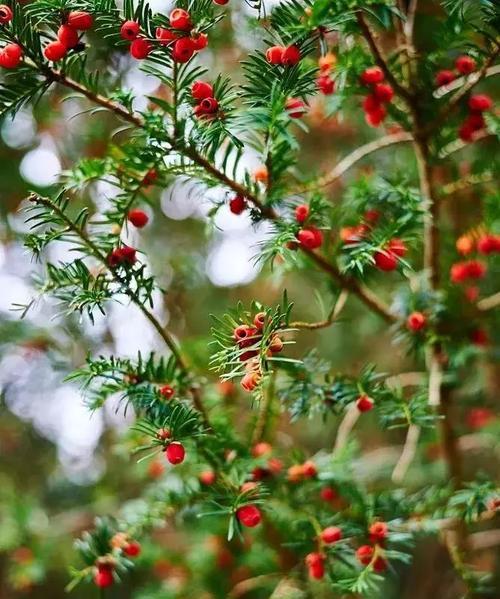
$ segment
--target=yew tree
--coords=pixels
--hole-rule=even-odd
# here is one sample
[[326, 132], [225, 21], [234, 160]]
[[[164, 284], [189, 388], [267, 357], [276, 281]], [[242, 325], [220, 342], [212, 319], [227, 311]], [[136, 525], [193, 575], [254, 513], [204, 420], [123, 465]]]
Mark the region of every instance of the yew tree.
[[[109, 338], [104, 349], [75, 356], [57, 355], [65, 385], [79, 385], [90, 414], [111, 402], [128, 424], [106, 455], [110, 470], [120, 462], [121, 477], [134, 480], [114, 510], [92, 509], [98, 517], [76, 541], [67, 587], [81, 597], [288, 597], [494, 597], [500, 592], [498, 560], [492, 558], [498, 535], [500, 496], [495, 480], [499, 425], [494, 413], [498, 397], [500, 231], [498, 118], [493, 93], [499, 62], [500, 5], [493, 0], [191, 0], [149, 4], [142, 0], [10, 0], [0, 8], [0, 111], [6, 121], [28, 107], [64, 120], [68, 103], [82, 124], [64, 160], [65, 169], [54, 186], [26, 191], [24, 244], [33, 255], [36, 293], [28, 304], [16, 306], [22, 318], [42, 302], [49, 303], [76, 342], [95, 320], [103, 325], [115, 301], [141, 313], [144, 329], [154, 330], [156, 349], [120, 355]], [[228, 219], [239, 219], [261, 235], [252, 251], [256, 281], [204, 306], [198, 266]], [[205, 208], [190, 241], [162, 213], [159, 197], [170, 189]], [[153, 91], [129, 90], [128, 69], [138, 67]], [[29, 579], [29, 564], [18, 559], [16, 567]], [[430, 546], [436, 558], [426, 565], [424, 553]], [[94, 126], [94, 148], [86, 143]]]

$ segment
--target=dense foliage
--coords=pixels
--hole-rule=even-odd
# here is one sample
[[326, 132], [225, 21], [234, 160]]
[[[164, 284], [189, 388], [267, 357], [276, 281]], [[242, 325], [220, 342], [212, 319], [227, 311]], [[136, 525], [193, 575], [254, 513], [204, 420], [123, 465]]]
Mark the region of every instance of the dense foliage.
[[[500, 7], [491, 0], [285, 0], [271, 4], [258, 0], [181, 0], [157, 13], [143, 0], [36, 0], [0, 6], [0, 110], [6, 120], [27, 109], [63, 111], [62, 99], [75, 102], [87, 121], [98, 127], [99, 151], [87, 152], [82, 138], [66, 160], [66, 169], [55, 185], [30, 191], [23, 204], [27, 227], [22, 240], [37, 262], [32, 300], [15, 306], [24, 319], [45, 300], [64, 321], [71, 337], [90, 336], [88, 324], [105, 322], [115, 301], [139, 311], [162, 345], [154, 351], [120, 355], [109, 341], [76, 360], [46, 343], [43, 348], [66, 374], [66, 385], [80, 385], [88, 411], [104, 410], [108, 402], [130, 424], [108, 453], [108, 461], [122, 460], [111, 509], [91, 508], [99, 516], [78, 539], [67, 588], [88, 597], [97, 592], [116, 597], [286, 597], [403, 596], [403, 582], [429, 538], [445, 550], [438, 582], [425, 594], [426, 567], [417, 568], [404, 596], [495, 597], [499, 591], [499, 565], [476, 554], [498, 544], [499, 491], [494, 479], [499, 427], [493, 408], [498, 390], [500, 210], [494, 184], [499, 165], [498, 136], [500, 125], [491, 94], [498, 70]], [[263, 275], [249, 293], [234, 294], [227, 311], [216, 301], [199, 317], [176, 305], [175, 288], [196, 290], [195, 249], [159, 230], [158, 193], [180, 185], [186, 202], [211, 201], [193, 238], [215, 239], [221, 212], [249, 221], [263, 234], [254, 258]], [[9, 588], [28, 591], [49, 573], [50, 541], [30, 532], [31, 507], [16, 516], [14, 491], [0, 493], [2, 510], [21, 532], [2, 548], [10, 552]], [[127, 88], [124, 73], [132, 60], [157, 87], [144, 99]], [[336, 146], [336, 131], [354, 122], [348, 152], [333, 165], [325, 147]], [[237, 61], [226, 55], [239, 44], [234, 18], [254, 47]], [[486, 456], [480, 472], [467, 457], [467, 438], [474, 439]], [[173, 318], [167, 323], [163, 309], [171, 293]], [[313, 131], [318, 117], [337, 128]], [[128, 475], [133, 482], [121, 498], [120, 487]], [[350, 178], [359, 163], [375, 165]], [[198, 319], [194, 330], [175, 321]], [[176, 275], [165, 273], [166, 253]], [[388, 456], [373, 456], [375, 447], [386, 449]], [[312, 425], [312, 441], [302, 435]]]

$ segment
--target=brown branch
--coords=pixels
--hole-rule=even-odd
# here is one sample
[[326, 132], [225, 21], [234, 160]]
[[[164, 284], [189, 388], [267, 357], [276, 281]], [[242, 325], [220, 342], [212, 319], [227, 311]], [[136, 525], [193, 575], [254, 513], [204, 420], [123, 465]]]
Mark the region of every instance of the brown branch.
[[389, 67], [387, 61], [382, 52], [382, 51], [377, 42], [361, 11], [357, 11], [356, 15], [358, 24], [365, 39], [366, 39], [376, 63], [383, 71], [386, 79], [392, 86], [395, 92], [402, 98], [409, 102], [411, 101], [412, 97], [409, 91], [398, 82]]
[[[92, 255], [108, 269], [115, 282], [119, 284], [122, 290], [139, 309], [157, 332], [166, 345], [170, 350], [175, 358], [177, 364], [184, 374], [189, 374], [189, 370], [177, 344], [174, 339], [170, 334], [161, 324], [151, 311], [149, 311], [134, 291], [130, 288], [125, 280], [119, 275], [115, 269], [109, 266], [107, 258], [89, 237], [83, 229], [77, 225], [53, 202], [48, 198], [33, 193], [27, 198], [30, 202], [41, 204], [54, 211], [66, 224], [67, 229], [76, 235], [85, 244]], [[202, 403], [198, 388], [193, 386], [191, 390], [194, 405], [201, 414], [207, 427], [211, 428], [210, 425], [208, 415]]]
[[311, 322], [295, 321], [290, 323], [291, 328], [315, 330], [328, 327], [335, 322], [335, 320], [342, 310], [348, 298], [348, 294], [347, 290], [343, 289], [328, 316], [325, 320], [317, 322]]
[[[265, 206], [259, 198], [244, 186], [235, 181], [211, 164], [207, 159], [202, 156], [192, 147], [180, 146], [177, 141], [171, 138], [167, 140], [175, 150], [189, 158], [213, 177], [237, 193], [242, 195], [256, 207], [260, 210], [263, 216], [271, 220], [278, 220], [279, 216], [271, 207]], [[336, 266], [331, 264], [321, 256], [310, 250], [300, 247], [322, 270], [328, 273], [341, 285], [359, 297], [363, 303], [388, 322], [394, 322], [395, 318], [384, 303], [372, 292], [354, 280], [342, 275]], [[129, 112], [118, 104], [100, 95], [95, 93], [78, 83], [68, 78], [60, 72], [48, 68], [43, 71], [47, 78], [80, 93], [93, 102], [111, 111], [121, 118], [139, 128], [145, 128], [142, 118]]]
[[316, 182], [295, 190], [294, 193], [299, 194], [316, 190], [330, 185], [334, 183], [341, 177], [353, 166], [358, 162], [367, 156], [379, 150], [392, 145], [400, 143], [404, 143], [413, 141], [412, 135], [408, 132], [401, 132], [394, 134], [388, 135], [368, 143], [359, 147], [350, 154], [344, 158], [333, 168], [331, 172], [320, 179]]
[[392, 481], [398, 484], [401, 483], [405, 476], [407, 471], [413, 460], [416, 454], [421, 431], [420, 427], [414, 424], [411, 424], [408, 429], [406, 438], [401, 455], [392, 473]]

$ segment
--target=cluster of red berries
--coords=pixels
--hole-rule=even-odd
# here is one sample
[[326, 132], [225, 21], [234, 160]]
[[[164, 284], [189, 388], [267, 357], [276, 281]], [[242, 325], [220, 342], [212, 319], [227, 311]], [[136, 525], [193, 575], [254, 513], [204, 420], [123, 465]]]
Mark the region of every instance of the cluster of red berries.
[[[380, 270], [385, 271], [392, 271], [396, 269], [400, 258], [405, 256], [407, 249], [403, 239], [394, 238], [382, 249], [375, 252], [374, 257], [375, 266]], [[380, 218], [380, 212], [377, 210], [367, 210], [364, 215], [363, 222], [357, 225], [340, 228], [340, 238], [343, 243], [348, 244], [355, 244], [367, 237]]]
[[[456, 250], [463, 256], [468, 256], [475, 251], [486, 256], [500, 252], [500, 235], [489, 233], [482, 233], [476, 240], [473, 234], [465, 234], [458, 238], [456, 242]], [[483, 261], [475, 259], [470, 259], [454, 263], [451, 268], [450, 273], [450, 278], [452, 282], [457, 284], [466, 282], [470, 280], [477, 280], [483, 278], [487, 271], [487, 266]], [[475, 300], [474, 294], [468, 299]]]
[[457, 75], [466, 75], [470, 74], [476, 70], [476, 61], [471, 57], [467, 55], [461, 55], [455, 60], [456, 73], [451, 70], [442, 70], [437, 73], [435, 79], [436, 86], [442, 86], [447, 85], [454, 81]]
[[316, 80], [316, 84], [321, 93], [325, 95], [330, 95], [334, 93], [335, 89], [335, 81], [331, 78], [330, 73], [336, 62], [335, 55], [328, 53], [319, 58], [318, 64], [320, 73]]
[[[97, 587], [102, 588], [106, 588], [112, 586], [114, 582], [114, 571], [116, 563], [114, 558], [109, 555], [97, 558], [95, 565], [94, 582]], [[115, 550], [119, 550], [123, 555], [129, 558], [134, 558], [139, 556], [141, 552], [141, 546], [136, 540], [130, 539], [128, 534], [119, 532], [115, 534], [111, 540], [110, 544]]]
[[368, 125], [374, 127], [378, 127], [384, 120], [387, 114], [387, 111], [384, 105], [390, 103], [394, 96], [394, 92], [391, 86], [384, 82], [385, 77], [382, 69], [377, 66], [373, 66], [364, 70], [360, 77], [362, 84], [371, 87], [371, 93], [363, 100], [363, 109], [365, 113], [365, 119]]
[[185, 458], [185, 449], [181, 442], [171, 440], [171, 432], [167, 429], [161, 428], [163, 429], [158, 430], [156, 434], [157, 439], [163, 444], [163, 451], [168, 462], [173, 465], [177, 465], [183, 462]]
[[[21, 61], [23, 54], [23, 50], [21, 46], [15, 43], [9, 43], [0, 50], [0, 67], [8, 69], [16, 68]], [[10, 22], [13, 17], [13, 13], [10, 7], [6, 5], [0, 5], [0, 25], [4, 25]]]
[[124, 266], [130, 266], [134, 264], [137, 260], [136, 254], [137, 250], [129, 246], [123, 245], [122, 247], [116, 248], [112, 250], [108, 257], [108, 262], [109, 266], [113, 267]]
[[301, 482], [307, 479], [314, 479], [317, 475], [318, 471], [316, 465], [310, 459], [301, 464], [295, 464], [289, 467], [287, 473], [287, 479], [289, 482], [296, 483]]
[[[371, 565], [376, 573], [381, 573], [387, 569], [387, 562], [383, 554], [383, 548], [388, 532], [387, 524], [383, 522], [376, 522], [369, 527], [369, 536], [370, 542], [374, 545], [362, 545], [356, 551], [356, 556], [359, 562], [365, 566]], [[325, 572], [325, 563], [327, 558], [320, 547], [319, 551], [309, 553], [305, 558], [305, 562], [308, 569], [309, 577], [317, 579], [323, 579]], [[318, 541], [322, 545], [330, 545], [339, 542], [342, 538], [342, 531], [339, 527], [331, 526], [326, 528], [320, 533]]]
[[486, 125], [483, 113], [492, 109], [493, 105], [492, 99], [487, 94], [478, 94], [470, 96], [468, 103], [469, 114], [459, 129], [459, 136], [462, 141], [467, 142], [473, 141], [475, 133], [485, 128]]
[[292, 66], [298, 64], [301, 59], [301, 53], [299, 47], [295, 45], [292, 45], [287, 47], [281, 46], [273, 46], [267, 49], [266, 54], [266, 58], [267, 62], [273, 65]]
[[89, 30], [93, 24], [93, 17], [90, 13], [83, 11], [71, 11], [64, 20], [57, 32], [57, 39], [48, 43], [44, 50], [44, 55], [48, 61], [56, 62], [64, 58], [69, 50], [77, 47], [80, 42], [80, 36], [79, 32]]
[[252, 454], [254, 458], [262, 459], [263, 465], [256, 466], [251, 473], [251, 477], [252, 481], [260, 481], [270, 477], [279, 475], [283, 469], [283, 464], [281, 460], [272, 456], [273, 448], [268, 442], [259, 442], [252, 449]]
[[407, 328], [412, 332], [418, 332], [422, 330], [426, 327], [427, 323], [427, 318], [423, 312], [417, 311], [412, 311], [407, 318], [406, 323]]
[[373, 209], [365, 211], [365, 212], [361, 223], [353, 226], [348, 226], [340, 228], [340, 239], [345, 244], [351, 244], [359, 242], [369, 234], [380, 218], [380, 211]]
[[191, 93], [192, 97], [197, 103], [194, 109], [195, 116], [206, 119], [210, 119], [215, 117], [219, 110], [219, 104], [217, 100], [214, 96], [214, 91], [212, 85], [206, 82], [198, 80], [193, 83], [191, 89]]
[[[253, 325], [240, 325], [234, 329], [233, 338], [240, 349], [250, 348], [240, 354], [240, 360], [246, 362], [246, 372], [241, 381], [241, 386], [245, 391], [250, 392], [256, 388], [262, 377], [259, 361], [255, 357], [260, 353], [257, 348], [249, 349], [261, 341], [265, 320], [266, 314], [263, 312], [256, 314], [253, 321]], [[273, 335], [270, 340], [267, 350], [267, 355], [272, 356], [272, 354], [281, 352], [283, 348], [283, 340], [277, 335]]]
[[[185, 63], [193, 56], [196, 51], [200, 51], [207, 47], [208, 43], [208, 36], [203, 33], [199, 33], [192, 35], [185, 35], [193, 30], [193, 24], [189, 13], [185, 9], [176, 8], [169, 14], [169, 21], [172, 29], [168, 29], [163, 27], [157, 27], [155, 34], [156, 39], [163, 47], [172, 44], [172, 56], [175, 62], [181, 63]], [[153, 49], [152, 41], [143, 35], [141, 35], [140, 24], [132, 19], [123, 23], [120, 29], [120, 34], [122, 38], [131, 42], [129, 50], [131, 55], [137, 59], [144, 59], [150, 54]]]
[[[301, 247], [312, 250], [319, 248], [323, 242], [323, 234], [321, 230], [312, 225], [305, 226], [307, 227], [302, 226], [295, 235]], [[295, 220], [300, 225], [304, 225], [308, 219], [310, 214], [310, 210], [308, 204], [303, 204], [295, 207]], [[290, 247], [293, 249], [294, 245]]]

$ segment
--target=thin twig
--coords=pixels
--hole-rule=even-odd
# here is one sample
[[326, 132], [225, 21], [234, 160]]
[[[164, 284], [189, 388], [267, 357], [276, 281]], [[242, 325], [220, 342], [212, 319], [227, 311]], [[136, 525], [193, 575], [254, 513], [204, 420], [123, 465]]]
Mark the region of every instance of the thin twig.
[[482, 299], [477, 304], [478, 309], [482, 311], [486, 311], [494, 308], [500, 305], [500, 292], [497, 293]]
[[416, 454], [421, 431], [420, 427], [412, 423], [408, 428], [404, 447], [399, 459], [392, 473], [392, 481], [397, 484], [401, 483], [405, 476], [407, 471], [413, 460]]
[[[83, 230], [72, 221], [59, 206], [50, 199], [34, 193], [32, 193], [27, 199], [31, 202], [44, 205], [54, 211], [66, 224], [67, 228], [83, 241], [92, 255], [107, 268], [115, 281], [119, 284], [121, 289], [140, 310], [160, 336], [172, 353], [178, 366], [185, 374], [189, 373], [186, 363], [174, 339], [170, 334], [160, 323], [151, 311], [149, 311], [133, 290], [128, 286], [126, 281], [119, 275], [115, 269], [109, 266], [107, 258]], [[195, 406], [201, 414], [208, 428], [210, 426], [208, 416], [205, 410], [198, 392], [193, 393], [194, 387], [192, 387], [193, 402]]]
[[358, 162], [367, 156], [379, 150], [392, 145], [400, 143], [404, 143], [413, 141], [412, 135], [408, 132], [402, 132], [394, 134], [388, 135], [368, 143], [359, 147], [350, 154], [341, 160], [332, 170], [332, 171], [314, 183], [310, 184], [298, 189], [293, 193], [300, 194], [316, 190], [333, 184]]
[[464, 191], [466, 189], [471, 186], [485, 184], [495, 181], [492, 171], [486, 171], [478, 174], [473, 174], [444, 185], [440, 190], [443, 195], [452, 195], [458, 192]]
[[345, 305], [349, 294], [347, 290], [343, 289], [333, 307], [325, 320], [317, 322], [309, 322], [297, 321], [290, 323], [290, 328], [305, 329], [309, 329], [313, 330], [318, 329], [325, 328], [333, 324]]
[[[438, 99], [443, 97], [449, 93], [456, 90], [460, 88], [472, 78], [478, 77], [478, 71], [469, 75], [460, 77], [456, 79], [449, 84], [438, 87], [434, 92], [434, 97]], [[495, 65], [487, 68], [482, 78], [486, 78], [500, 74], [500, 65]]]
[[333, 451], [333, 455], [338, 452], [346, 445], [349, 435], [354, 427], [360, 415], [360, 412], [354, 402], [346, 411], [344, 417], [339, 426]]

